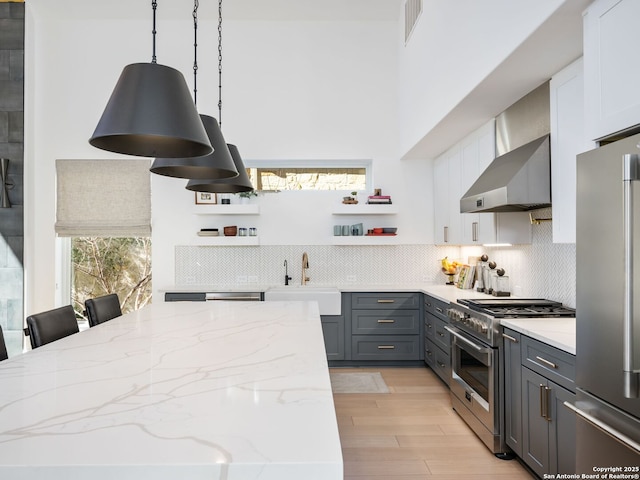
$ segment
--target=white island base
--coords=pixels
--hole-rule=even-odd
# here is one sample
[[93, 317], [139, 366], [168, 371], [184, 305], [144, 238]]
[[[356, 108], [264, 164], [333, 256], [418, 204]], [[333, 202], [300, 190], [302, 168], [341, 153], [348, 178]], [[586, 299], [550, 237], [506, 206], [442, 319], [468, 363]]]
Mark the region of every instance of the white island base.
[[317, 304], [310, 302], [189, 302], [185, 303], [157, 303], [0, 363], [0, 479], [5, 480], [107, 480], [253, 480], [334, 480], [343, 479], [343, 463], [321, 326]]

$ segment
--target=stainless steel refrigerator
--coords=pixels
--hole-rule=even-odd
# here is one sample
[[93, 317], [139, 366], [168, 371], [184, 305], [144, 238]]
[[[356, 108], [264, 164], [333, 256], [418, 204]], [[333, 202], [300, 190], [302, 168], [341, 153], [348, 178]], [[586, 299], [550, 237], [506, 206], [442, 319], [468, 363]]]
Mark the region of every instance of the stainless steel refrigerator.
[[622, 139], [577, 156], [577, 200], [576, 281], [577, 285], [576, 310], [577, 325], [576, 370], [577, 399], [574, 406], [577, 416], [577, 444], [576, 473], [592, 474], [611, 471], [597, 469], [620, 468], [619, 473], [634, 475], [640, 473], [640, 181], [640, 134]]

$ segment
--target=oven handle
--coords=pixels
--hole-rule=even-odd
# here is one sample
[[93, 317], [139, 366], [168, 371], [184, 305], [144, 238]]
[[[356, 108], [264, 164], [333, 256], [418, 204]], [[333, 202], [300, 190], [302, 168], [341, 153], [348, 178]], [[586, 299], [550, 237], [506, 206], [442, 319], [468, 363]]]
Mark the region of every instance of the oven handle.
[[492, 349], [478, 345], [459, 333], [459, 331], [448, 326], [444, 326], [445, 330], [446, 330], [457, 338], [462, 341], [476, 350], [480, 353], [490, 353]]

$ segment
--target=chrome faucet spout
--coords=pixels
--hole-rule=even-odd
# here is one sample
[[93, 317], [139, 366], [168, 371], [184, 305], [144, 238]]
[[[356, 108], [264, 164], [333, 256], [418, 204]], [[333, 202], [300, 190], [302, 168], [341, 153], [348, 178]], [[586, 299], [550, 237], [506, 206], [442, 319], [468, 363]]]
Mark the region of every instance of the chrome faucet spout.
[[306, 271], [309, 267], [308, 255], [307, 252], [304, 252], [302, 258], [302, 275], [301, 284], [305, 286], [310, 279], [307, 275]]

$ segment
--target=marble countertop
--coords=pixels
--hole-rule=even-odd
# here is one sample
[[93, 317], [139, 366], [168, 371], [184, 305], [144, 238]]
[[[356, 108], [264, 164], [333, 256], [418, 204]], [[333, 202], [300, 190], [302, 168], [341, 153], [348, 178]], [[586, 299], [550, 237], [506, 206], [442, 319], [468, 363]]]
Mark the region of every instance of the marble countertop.
[[[575, 355], [576, 346], [575, 329], [575, 319], [552, 318], [538, 319], [529, 318], [527, 319], [518, 319], [502, 320], [502, 324], [507, 325], [509, 323], [513, 329], [543, 342], [561, 349]], [[329, 285], [343, 292], [420, 292], [430, 295], [448, 303], [455, 302], [459, 299], [484, 298], [495, 298], [490, 295], [470, 289], [460, 289], [452, 285], [427, 283], [364, 284], [347, 283], [349, 284]], [[180, 286], [163, 290], [166, 291], [265, 291], [276, 286], [272, 285], [256, 285], [252, 287], [238, 286], [227, 286], [223, 288], [214, 286]]]
[[0, 363], [0, 479], [46, 478], [50, 480], [77, 478], [132, 480], [207, 479], [314, 480], [343, 479], [343, 463], [318, 307], [314, 302], [159, 302]]
[[576, 318], [523, 318], [521, 319], [502, 319], [501, 324], [505, 327], [507, 327], [552, 346], [574, 355], [576, 354]]

